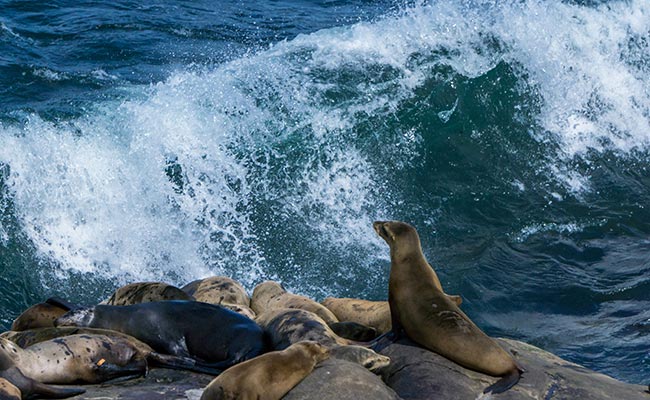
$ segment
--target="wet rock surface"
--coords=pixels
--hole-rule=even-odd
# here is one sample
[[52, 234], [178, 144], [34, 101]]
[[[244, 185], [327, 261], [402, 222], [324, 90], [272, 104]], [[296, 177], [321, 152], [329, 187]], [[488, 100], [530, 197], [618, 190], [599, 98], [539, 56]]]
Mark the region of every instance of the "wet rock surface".
[[[526, 370], [518, 384], [507, 392], [489, 397], [481, 397], [484, 388], [496, 382], [496, 378], [468, 370], [436, 354], [421, 348], [406, 339], [389, 346], [380, 353], [391, 357], [391, 364], [380, 371], [379, 377], [357, 364], [337, 359], [330, 359], [318, 365], [314, 371], [283, 398], [287, 400], [354, 400], [358, 399], [389, 400], [451, 399], [456, 400], [487, 398], [509, 400], [519, 399], [554, 400], [582, 399], [597, 400], [650, 400], [647, 386], [628, 384], [569, 362], [536, 347], [514, 340], [498, 339], [504, 348], [514, 353], [516, 358]], [[128, 381], [83, 386], [88, 392], [73, 398], [98, 400], [119, 399], [128, 400], [199, 399], [203, 388], [212, 380], [214, 376], [163, 369], [153, 369], [146, 377]]]

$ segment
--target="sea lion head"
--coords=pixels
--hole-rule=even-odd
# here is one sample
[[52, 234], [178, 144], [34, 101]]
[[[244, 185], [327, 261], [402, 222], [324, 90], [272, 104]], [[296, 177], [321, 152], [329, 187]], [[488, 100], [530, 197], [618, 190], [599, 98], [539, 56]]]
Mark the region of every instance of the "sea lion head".
[[390, 247], [392, 253], [398, 248], [406, 252], [415, 251], [421, 251], [420, 242], [419, 237], [415, 228], [408, 224], [400, 221], [377, 221], [373, 223], [373, 227], [379, 236], [383, 238]]
[[89, 308], [83, 308], [72, 310], [66, 313], [55, 320], [54, 323], [55, 327], [62, 326], [74, 326], [85, 327], [89, 326], [91, 322], [94, 317], [94, 307]]

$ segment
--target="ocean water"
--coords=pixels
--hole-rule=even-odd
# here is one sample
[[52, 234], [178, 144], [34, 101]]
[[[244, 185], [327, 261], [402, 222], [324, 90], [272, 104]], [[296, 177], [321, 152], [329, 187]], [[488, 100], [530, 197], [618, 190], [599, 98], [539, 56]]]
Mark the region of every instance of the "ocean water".
[[54, 294], [88, 304], [102, 299], [118, 286], [132, 281], [161, 280], [180, 285], [200, 277], [224, 274], [238, 279], [250, 290], [263, 279], [281, 280], [291, 291], [315, 297], [346, 296], [386, 299], [389, 264], [388, 248], [371, 230], [374, 219], [400, 219], [417, 226], [426, 255], [448, 293], [463, 295], [463, 308], [488, 334], [525, 340], [575, 362], [632, 383], [649, 383], [650, 371], [650, 4], [646, 1], [396, 1], [334, 0], [109, 2], [0, 0], [0, 327], [7, 328], [23, 309]]

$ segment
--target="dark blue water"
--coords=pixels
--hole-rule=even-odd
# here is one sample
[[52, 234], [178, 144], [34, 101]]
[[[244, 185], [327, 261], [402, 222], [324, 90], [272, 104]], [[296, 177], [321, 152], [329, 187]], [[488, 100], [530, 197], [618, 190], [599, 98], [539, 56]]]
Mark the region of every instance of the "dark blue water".
[[464, 310], [488, 333], [528, 341], [571, 360], [629, 382], [647, 383], [650, 378], [650, 6], [644, 1], [608, 2], [555, 2], [528, 0], [507, 2], [469, 1], [398, 2], [330, 1], [224, 2], [76, 2], [0, 1], [0, 302], [4, 329], [26, 307], [53, 294], [88, 303], [102, 299], [121, 283], [162, 279], [179, 285], [204, 275], [225, 274], [241, 280], [250, 290], [262, 279], [281, 279], [290, 290], [319, 298], [329, 295], [385, 299], [389, 264], [387, 248], [370, 227], [376, 219], [402, 219], [418, 227], [426, 254], [448, 292], [462, 294]]

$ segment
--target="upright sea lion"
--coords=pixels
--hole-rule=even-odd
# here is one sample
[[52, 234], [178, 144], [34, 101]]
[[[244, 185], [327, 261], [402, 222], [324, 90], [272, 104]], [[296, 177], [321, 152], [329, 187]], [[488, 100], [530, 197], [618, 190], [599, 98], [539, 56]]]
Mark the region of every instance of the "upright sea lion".
[[358, 363], [373, 371], [389, 363], [390, 359], [367, 348], [358, 346], [359, 343], [339, 337], [330, 328], [320, 317], [313, 313], [302, 309], [274, 309], [258, 316], [256, 321], [263, 328], [271, 342], [273, 350], [283, 350], [296, 343], [303, 341], [314, 341], [331, 350], [333, 357]]
[[238, 282], [230, 278], [222, 276], [217, 276], [196, 280], [186, 285], [181, 289], [193, 297], [197, 301], [223, 306], [248, 317], [254, 319], [256, 314], [250, 307], [250, 299], [244, 287]]
[[121, 377], [135, 377], [144, 375], [148, 367], [145, 359], [132, 345], [130, 341], [103, 335], [81, 335], [68, 336], [50, 340], [35, 344], [25, 349], [20, 348], [12, 342], [4, 339], [0, 339], [0, 351], [12, 359], [15, 364], [25, 376], [44, 383], [66, 384], [78, 382], [91, 383], [98, 383]]
[[4, 378], [0, 378], [0, 400], [21, 400], [22, 395], [20, 390], [10, 382]]
[[5, 351], [0, 351], [0, 378], [7, 381], [12, 385], [5, 385], [6, 391], [10, 394], [16, 391], [10, 386], [13, 386], [18, 389], [22, 398], [27, 399], [35, 397], [56, 398], [65, 398], [84, 393], [86, 390], [79, 388], [63, 388], [47, 385], [24, 375], [16, 365], [13, 358]]
[[251, 307], [258, 315], [272, 309], [285, 308], [303, 309], [314, 313], [324, 320], [328, 325], [339, 321], [334, 314], [322, 305], [307, 297], [290, 293], [286, 291], [282, 285], [273, 281], [267, 281], [255, 286], [251, 300]]
[[125, 306], [98, 305], [93, 307], [71, 311], [55, 321], [56, 326], [77, 326], [115, 330], [132, 336], [144, 342], [158, 352], [183, 357], [189, 357], [197, 360], [197, 366], [213, 369], [216, 374], [221, 370], [262, 353], [265, 349], [265, 344], [263, 330], [252, 320], [223, 307], [200, 302], [174, 300], [176, 301], [151, 302]]
[[311, 373], [315, 365], [329, 357], [329, 350], [320, 344], [312, 341], [303, 341], [294, 344], [283, 350], [270, 352], [231, 367], [211, 382], [204, 391], [201, 400], [279, 400], [302, 380]]
[[176, 300], [193, 300], [192, 296], [177, 287], [161, 282], [140, 282], [126, 285], [117, 289], [109, 299], [102, 303], [103, 304], [122, 306], [150, 302]]
[[391, 337], [398, 337], [404, 333], [413, 341], [467, 368], [490, 375], [504, 377], [493, 385], [485, 389], [484, 393], [501, 393], [517, 383], [523, 370], [510, 354], [484, 333], [447, 297], [441, 289], [440, 282], [423, 255], [417, 231], [410, 225], [397, 221], [377, 221], [373, 226], [378, 235], [384, 239], [390, 247], [391, 265], [389, 281], [389, 301], [392, 323]]

